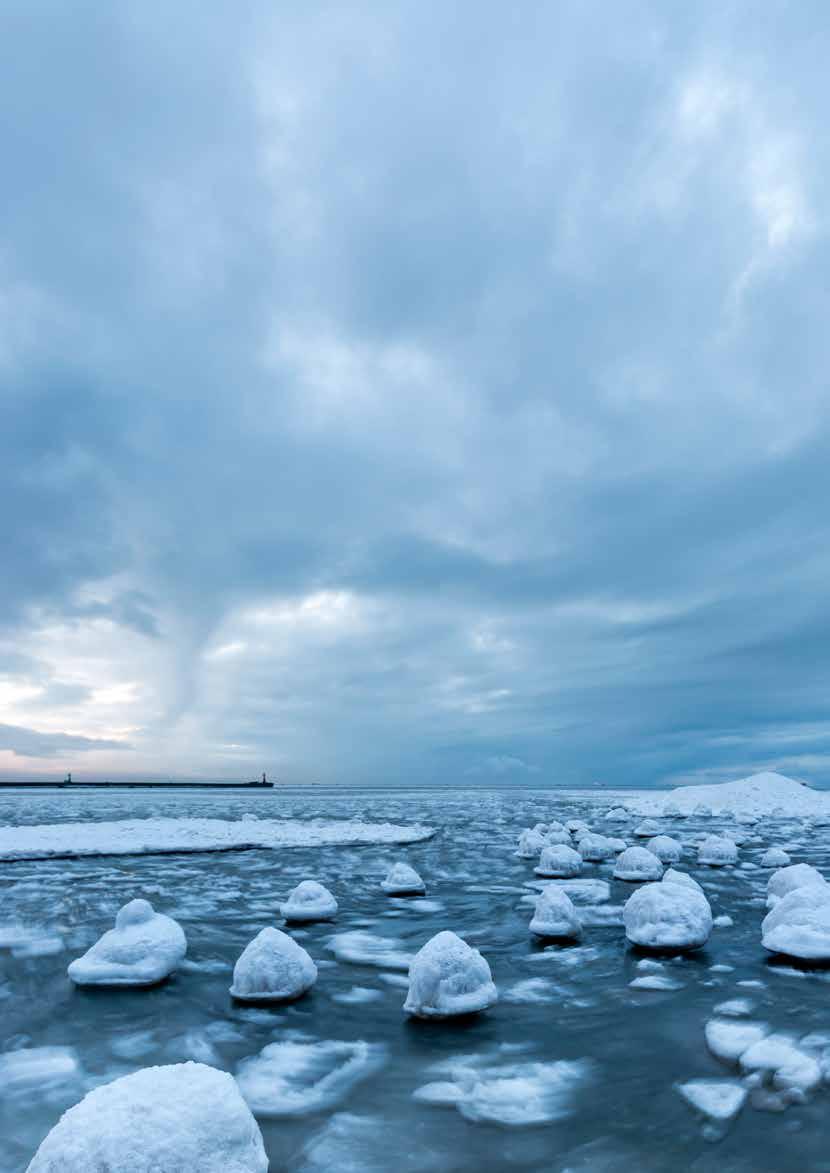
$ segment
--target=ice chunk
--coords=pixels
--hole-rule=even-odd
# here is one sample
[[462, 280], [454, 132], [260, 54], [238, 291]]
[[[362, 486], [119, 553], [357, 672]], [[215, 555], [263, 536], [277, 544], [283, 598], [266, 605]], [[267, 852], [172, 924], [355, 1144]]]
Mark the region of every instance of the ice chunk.
[[606, 813], [605, 818], [607, 821], [618, 822], [627, 821], [630, 817], [629, 812], [623, 807], [619, 806], [613, 808]]
[[624, 908], [624, 921], [628, 940], [641, 947], [651, 948], [688, 950], [698, 948], [706, 942], [712, 930], [712, 915], [708, 901], [703, 893], [682, 884], [647, 883], [630, 896]]
[[698, 862], [711, 866], [724, 866], [736, 863], [738, 856], [737, 847], [733, 840], [723, 836], [710, 835], [701, 844], [698, 853]]
[[747, 1096], [747, 1089], [740, 1084], [726, 1080], [708, 1080], [700, 1079], [677, 1085], [677, 1090], [693, 1107], [707, 1117], [719, 1121], [732, 1120], [742, 1108]]
[[661, 831], [660, 824], [654, 819], [647, 819], [634, 828], [634, 835], [641, 838], [651, 838], [660, 835]]
[[613, 843], [607, 837], [593, 833], [588, 833], [580, 838], [578, 843], [579, 853], [584, 861], [599, 862], [608, 859], [615, 854]]
[[802, 863], [781, 868], [774, 872], [770, 877], [767, 884], [767, 907], [772, 907], [781, 899], [789, 893], [801, 887], [817, 885], [827, 885], [824, 877], [818, 870], [811, 866]]
[[81, 957], [70, 963], [67, 972], [74, 984], [86, 986], [149, 986], [161, 982], [173, 973], [185, 956], [187, 945], [185, 935], [179, 924], [170, 917], [155, 912], [151, 904], [145, 899], [134, 899], [120, 909], [117, 915], [114, 929], [108, 931]]
[[657, 835], [649, 840], [645, 847], [650, 851], [663, 863], [674, 863], [680, 860], [683, 853], [682, 845], [674, 838], [664, 835]]
[[820, 883], [794, 889], [778, 901], [762, 922], [762, 945], [768, 951], [812, 961], [830, 961], [830, 885]]
[[555, 886], [550, 886], [544, 889], [537, 902], [535, 912], [530, 924], [530, 932], [540, 937], [581, 939], [583, 930], [580, 918], [572, 902], [564, 890]]
[[703, 890], [700, 884], [690, 875], [670, 867], [667, 869], [662, 878], [662, 882], [678, 884], [702, 892]]
[[534, 870], [536, 875], [545, 877], [566, 878], [577, 876], [581, 870], [583, 861], [581, 854], [571, 847], [563, 845], [549, 845], [542, 850], [540, 863]]
[[780, 868], [788, 866], [791, 862], [790, 857], [787, 852], [780, 848], [773, 846], [768, 849], [763, 855], [760, 860], [760, 866], [766, 868]]
[[330, 1109], [340, 1103], [356, 1084], [366, 1079], [383, 1065], [386, 1049], [380, 1044], [361, 1041], [296, 1041], [288, 1040], [268, 1044], [258, 1055], [242, 1060], [237, 1073], [237, 1080], [242, 1096], [257, 1117], [296, 1117]]
[[66, 1112], [41, 1144], [26, 1173], [191, 1173], [267, 1173], [268, 1163], [259, 1129], [232, 1076], [203, 1064], [189, 1063], [143, 1069], [92, 1090], [81, 1102]]
[[811, 1091], [822, 1082], [822, 1074], [820, 1066], [816, 1059], [800, 1049], [785, 1035], [769, 1035], [753, 1044], [740, 1055], [740, 1067], [747, 1072], [758, 1071], [771, 1075], [773, 1084], [779, 1088], [796, 1088], [803, 1092]]
[[527, 828], [521, 832], [519, 837], [516, 854], [520, 858], [532, 859], [538, 857], [543, 848], [546, 844], [546, 840], [544, 834], [534, 828]]
[[330, 920], [337, 914], [338, 906], [336, 899], [326, 887], [314, 880], [305, 880], [295, 887], [289, 896], [287, 901], [280, 905], [280, 913], [286, 921], [299, 923]]
[[298, 998], [309, 990], [317, 980], [317, 967], [307, 952], [284, 932], [269, 926], [263, 929], [246, 947], [235, 964], [230, 992], [234, 998], [243, 1001], [284, 1001]]
[[714, 1009], [716, 1014], [732, 1017], [742, 1017], [747, 1016], [751, 1013], [752, 1003], [745, 999], [732, 999], [719, 1004]]
[[424, 882], [416, 870], [405, 862], [397, 862], [392, 866], [381, 884], [382, 889], [389, 895], [399, 896], [418, 895], [423, 895], [426, 890]]
[[571, 834], [575, 836], [581, 832], [588, 832], [590, 829], [588, 823], [583, 820], [577, 819], [572, 819], [567, 821], [566, 828]]
[[675, 991], [683, 988], [683, 983], [677, 980], [661, 974], [650, 974], [636, 978], [629, 983], [630, 988], [657, 991]]
[[619, 855], [616, 861], [613, 874], [614, 878], [631, 882], [658, 880], [662, 877], [663, 866], [658, 858], [644, 847], [633, 846], [628, 848]]
[[414, 957], [409, 968], [409, 992], [403, 1008], [406, 1013], [422, 1018], [441, 1018], [478, 1012], [494, 1004], [498, 996], [488, 964], [481, 954], [452, 932], [444, 930], [429, 940]]
[[745, 1051], [768, 1035], [768, 1029], [764, 1024], [713, 1019], [707, 1022], [704, 1029], [706, 1044], [715, 1057], [727, 1063], [737, 1063]]

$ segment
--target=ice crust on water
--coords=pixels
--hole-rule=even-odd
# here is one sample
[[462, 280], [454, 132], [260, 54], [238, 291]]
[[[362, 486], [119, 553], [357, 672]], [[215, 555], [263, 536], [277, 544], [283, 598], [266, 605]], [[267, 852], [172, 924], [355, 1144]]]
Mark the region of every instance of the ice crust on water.
[[70, 963], [67, 974], [76, 985], [93, 986], [150, 986], [162, 981], [173, 973], [185, 957], [187, 945], [184, 932], [174, 919], [154, 911], [148, 900], [134, 899], [120, 909], [116, 917], [115, 927], [107, 932], [81, 957]]
[[243, 1060], [239, 1067], [236, 1079], [243, 1097], [257, 1117], [297, 1117], [331, 1109], [342, 1101], [355, 1086], [378, 1070], [385, 1061], [385, 1048], [380, 1044], [361, 1041], [322, 1041], [302, 1039], [280, 1041], [269, 1044], [257, 1055]]
[[536, 875], [544, 877], [561, 878], [568, 878], [577, 876], [581, 872], [583, 860], [581, 854], [571, 847], [557, 844], [543, 847], [539, 864], [534, 870]]
[[286, 921], [299, 923], [329, 920], [336, 916], [338, 909], [337, 901], [330, 891], [317, 881], [304, 880], [293, 889], [288, 898], [280, 907], [280, 914]]
[[762, 945], [768, 951], [810, 961], [830, 961], [830, 885], [813, 883], [792, 890], [777, 902], [762, 922]]
[[658, 949], [668, 948], [684, 950], [699, 948], [707, 941], [712, 929], [712, 915], [708, 901], [703, 893], [682, 884], [647, 883], [631, 895], [624, 908], [624, 923], [628, 940], [641, 947]]
[[354, 964], [375, 966], [384, 969], [408, 970], [413, 956], [401, 949], [401, 942], [393, 938], [383, 938], [362, 930], [354, 930], [333, 935], [326, 944], [338, 960]]
[[673, 863], [679, 861], [683, 853], [682, 845], [675, 839], [669, 836], [660, 834], [650, 838], [646, 845], [646, 849], [652, 852], [663, 863]]
[[49, 1097], [52, 1092], [60, 1093], [75, 1086], [83, 1076], [78, 1056], [74, 1048], [63, 1046], [42, 1046], [14, 1050], [0, 1054], [0, 1101], [10, 1101], [15, 1100], [30, 1101], [35, 1092]]
[[403, 1008], [407, 1014], [424, 1018], [443, 1018], [482, 1011], [495, 1003], [498, 996], [487, 960], [452, 931], [442, 931], [428, 941], [414, 957], [409, 968], [409, 992]]
[[397, 862], [391, 867], [381, 885], [382, 889], [389, 895], [403, 896], [408, 895], [423, 895], [426, 891], [425, 883], [415, 869], [405, 862]]
[[189, 1063], [143, 1069], [90, 1091], [80, 1103], [69, 1109], [46, 1137], [28, 1167], [27, 1173], [193, 1173], [265, 1173], [269, 1167], [260, 1131], [232, 1076], [202, 1064]]
[[548, 886], [542, 892], [536, 904], [535, 912], [529, 926], [531, 933], [540, 937], [581, 939], [583, 933], [582, 922], [572, 902], [564, 890], [555, 886]]
[[539, 1125], [563, 1118], [573, 1112], [575, 1094], [590, 1080], [591, 1064], [585, 1060], [561, 1060], [550, 1062], [532, 1062], [480, 1068], [473, 1062], [440, 1065], [438, 1071], [446, 1070], [450, 1078], [423, 1086], [415, 1091], [414, 1097], [421, 1102], [437, 1106], [454, 1106], [469, 1121], [494, 1123], [507, 1127], [517, 1127]]
[[736, 845], [733, 840], [723, 836], [710, 835], [706, 838], [700, 846], [698, 853], [698, 862], [711, 866], [724, 866], [736, 863], [738, 858], [738, 853]]
[[777, 847], [770, 847], [761, 858], [760, 862], [760, 866], [766, 868], [779, 868], [788, 866], [791, 862], [790, 857], [787, 852]]
[[703, 892], [701, 885], [688, 873], [682, 872], [670, 867], [667, 869], [662, 878], [662, 883], [673, 883], [697, 890]]
[[632, 882], [655, 880], [660, 880], [663, 872], [663, 866], [658, 858], [644, 847], [633, 846], [628, 848], [619, 855], [616, 861], [613, 874], [615, 878]]
[[799, 888], [818, 885], [827, 886], [823, 875], [816, 868], [802, 863], [781, 868], [772, 874], [767, 883], [767, 905], [771, 908], [785, 896]]
[[298, 998], [313, 986], [317, 978], [317, 967], [305, 949], [284, 932], [269, 926], [263, 929], [246, 947], [235, 964], [230, 992], [234, 998], [243, 1001], [283, 1001]]

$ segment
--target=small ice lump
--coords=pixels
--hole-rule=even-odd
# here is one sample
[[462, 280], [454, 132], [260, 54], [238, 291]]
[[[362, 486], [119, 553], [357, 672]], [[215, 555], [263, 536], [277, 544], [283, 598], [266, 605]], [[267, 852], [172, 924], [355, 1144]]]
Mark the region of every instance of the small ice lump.
[[184, 959], [187, 947], [185, 935], [179, 924], [168, 916], [155, 912], [150, 902], [144, 899], [134, 899], [122, 907], [117, 914], [114, 928], [108, 931], [81, 957], [70, 963], [67, 974], [75, 984], [83, 986], [122, 986], [137, 987], [154, 985], [168, 978]]
[[333, 895], [324, 885], [312, 880], [304, 880], [294, 888], [285, 902], [280, 905], [280, 913], [287, 922], [303, 923], [328, 920], [336, 916], [338, 909], [337, 901]]
[[445, 1018], [479, 1012], [493, 1005], [498, 997], [489, 966], [484, 957], [453, 932], [445, 930], [432, 937], [413, 958], [409, 968], [409, 991], [403, 1008], [406, 1014], [421, 1018]]
[[313, 986], [317, 977], [317, 967], [309, 954], [286, 933], [269, 926], [263, 929], [246, 947], [235, 964], [230, 994], [238, 1000], [264, 1002], [293, 1000], [301, 996]]
[[381, 885], [382, 889], [390, 896], [422, 895], [426, 892], [426, 887], [421, 877], [415, 869], [405, 862], [397, 862], [391, 867]]

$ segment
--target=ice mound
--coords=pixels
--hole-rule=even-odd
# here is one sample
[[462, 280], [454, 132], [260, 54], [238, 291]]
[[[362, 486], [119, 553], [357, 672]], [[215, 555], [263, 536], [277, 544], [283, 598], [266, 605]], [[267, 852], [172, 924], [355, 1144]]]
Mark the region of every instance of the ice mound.
[[480, 1069], [460, 1063], [450, 1071], [451, 1079], [426, 1085], [416, 1090], [414, 1097], [421, 1102], [437, 1105], [454, 1105], [465, 1118], [473, 1122], [487, 1122], [512, 1127], [539, 1125], [563, 1118], [572, 1113], [574, 1095], [588, 1080], [592, 1066], [584, 1060], [535, 1062]]
[[661, 829], [660, 824], [654, 819], [647, 819], [635, 828], [633, 833], [636, 837], [643, 838], [649, 838], [660, 835]]
[[385, 1047], [361, 1041], [319, 1041], [303, 1039], [299, 1041], [280, 1041], [269, 1044], [257, 1055], [243, 1060], [239, 1067], [236, 1079], [243, 1097], [257, 1117], [297, 1117], [331, 1109], [342, 1101], [355, 1085], [369, 1077], [383, 1065], [385, 1058]]
[[793, 890], [779, 900], [765, 918], [762, 924], [762, 945], [768, 951], [811, 961], [830, 961], [830, 885], [823, 883], [804, 886]]
[[614, 807], [605, 814], [605, 819], [608, 821], [620, 822], [627, 821], [630, 817], [628, 810], [624, 807]]
[[630, 806], [643, 815], [656, 814], [665, 809], [665, 803], [669, 802], [683, 811], [701, 817], [711, 813], [761, 817], [773, 814], [777, 808], [784, 808], [789, 815], [801, 817], [830, 813], [830, 795], [810, 788], [802, 783], [775, 772], [762, 772], [742, 779], [730, 782], [679, 787], [672, 791], [666, 799], [641, 793], [631, 799]]
[[575, 836], [582, 832], [588, 832], [590, 829], [589, 824], [583, 820], [579, 819], [569, 819], [566, 824], [566, 828], [571, 834]]
[[232, 1076], [202, 1064], [189, 1063], [143, 1069], [92, 1090], [81, 1102], [67, 1111], [43, 1141], [29, 1166], [28, 1173], [196, 1173], [267, 1173], [268, 1165], [260, 1131]]
[[761, 867], [778, 869], [790, 865], [791, 861], [790, 857], [787, 852], [780, 848], [776, 847], [770, 847], [763, 855], [759, 861]]
[[579, 853], [584, 861], [591, 862], [600, 862], [610, 858], [615, 853], [613, 843], [604, 836], [593, 833], [588, 833], [580, 838], [578, 843]]
[[733, 1119], [742, 1108], [747, 1096], [747, 1090], [741, 1084], [726, 1080], [708, 1080], [700, 1079], [677, 1085], [677, 1090], [689, 1104], [702, 1114], [716, 1121], [727, 1121]]
[[737, 863], [738, 853], [737, 847], [733, 840], [722, 836], [710, 835], [701, 844], [698, 851], [698, 863], [718, 867]]
[[667, 883], [672, 883], [680, 885], [703, 892], [701, 885], [690, 875], [670, 867], [667, 869], [662, 878], [662, 882]]
[[70, 963], [67, 972], [74, 984], [86, 986], [149, 986], [161, 982], [173, 973], [185, 956], [187, 945], [185, 935], [178, 923], [169, 917], [155, 912], [151, 904], [145, 899], [134, 899], [120, 909], [117, 915], [114, 929], [108, 931], [81, 957]]
[[414, 957], [409, 968], [409, 992], [403, 1010], [413, 1016], [425, 1018], [442, 1018], [478, 1012], [494, 1005], [498, 996], [488, 964], [481, 954], [452, 932], [442, 931], [428, 941]]
[[658, 835], [648, 840], [645, 848], [652, 852], [663, 863], [673, 863], [679, 861], [683, 853], [682, 845], [674, 838], [664, 835]]
[[542, 851], [539, 864], [534, 870], [536, 875], [544, 877], [567, 878], [577, 876], [581, 870], [583, 860], [581, 854], [571, 847], [564, 845], [548, 845]]
[[628, 848], [618, 856], [613, 872], [614, 878], [632, 882], [658, 880], [662, 877], [663, 866], [658, 858], [645, 848], [634, 846]]
[[563, 889], [552, 885], [544, 889], [537, 902], [535, 912], [529, 926], [531, 933], [540, 937], [581, 939], [583, 930], [580, 918], [571, 900]]
[[639, 946], [649, 948], [690, 950], [698, 948], [706, 942], [712, 930], [712, 914], [708, 901], [703, 893], [685, 885], [660, 883], [647, 883], [631, 895], [624, 906], [624, 923], [628, 940]]
[[389, 895], [405, 896], [410, 895], [422, 895], [427, 891], [423, 880], [415, 869], [405, 862], [397, 862], [392, 866], [381, 884], [382, 889]]
[[516, 853], [517, 857], [528, 859], [537, 858], [545, 845], [547, 841], [544, 834], [536, 828], [527, 828], [520, 833]]
[[330, 891], [323, 885], [313, 880], [305, 880], [296, 886], [290, 894], [287, 901], [280, 905], [280, 914], [286, 921], [299, 923], [329, 920], [336, 916], [338, 909], [337, 901]]
[[767, 907], [773, 907], [785, 896], [801, 887], [820, 885], [827, 885], [824, 876], [819, 871], [810, 865], [802, 864], [797, 864], [784, 867], [774, 872], [770, 877], [767, 884]]
[[551, 845], [569, 845], [573, 842], [570, 833], [563, 829], [555, 831], [551, 831], [546, 835], [545, 840], [546, 844]]
[[284, 932], [269, 926], [263, 929], [246, 947], [235, 964], [230, 992], [234, 998], [244, 1001], [284, 1001], [298, 998], [309, 990], [317, 980], [317, 967], [307, 952]]

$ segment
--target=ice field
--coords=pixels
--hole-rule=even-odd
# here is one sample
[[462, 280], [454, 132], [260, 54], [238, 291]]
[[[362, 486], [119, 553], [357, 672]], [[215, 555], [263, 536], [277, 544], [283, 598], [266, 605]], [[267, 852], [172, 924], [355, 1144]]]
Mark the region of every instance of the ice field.
[[[132, 820], [355, 820], [365, 841], [255, 847], [245, 850], [4, 861], [0, 865], [0, 1171], [22, 1173], [63, 1113], [93, 1089], [152, 1066], [188, 1063], [194, 1099], [179, 1127], [230, 1169], [263, 1169], [252, 1112], [272, 1170], [355, 1173], [479, 1173], [483, 1170], [612, 1173], [622, 1170], [830, 1171], [827, 1119], [830, 1102], [830, 909], [822, 877], [830, 877], [830, 830], [821, 793], [783, 788], [769, 782], [767, 800], [735, 801], [716, 814], [717, 794], [662, 814], [668, 795], [655, 792], [313, 790], [242, 794], [53, 793], [0, 795], [4, 842], [26, 811], [21, 843], [35, 825], [98, 824]], [[132, 954], [147, 934], [160, 941], [169, 980], [141, 988], [75, 984], [66, 968], [107, 936], [104, 962], [123, 966], [120, 932]], [[31, 1169], [51, 1172], [101, 1113], [118, 1115], [130, 1094], [153, 1097], [154, 1076], [113, 1087], [66, 1118]], [[228, 1097], [221, 1126], [202, 1110], [214, 1079], [206, 1067], [231, 1074], [243, 1098]], [[411, 842], [366, 842], [368, 826], [435, 828], [435, 836]], [[426, 892], [396, 897], [383, 888], [395, 863], [414, 867]], [[304, 913], [330, 917], [286, 923], [280, 911], [303, 880], [317, 881]], [[243, 1001], [229, 994], [242, 952], [267, 928], [262, 959], [236, 972]], [[784, 873], [761, 862], [772, 847], [807, 869]], [[609, 838], [623, 842], [630, 879], [615, 878], [622, 848], [602, 849]], [[467, 1017], [441, 1018], [434, 1009], [461, 1006], [483, 1010]], [[79, 974], [100, 972], [100, 946]], [[181, 927], [188, 947], [183, 961], [175, 932], [167, 917]], [[586, 833], [592, 834], [579, 868], [572, 859]], [[287, 990], [294, 1000], [268, 1002], [268, 994]], [[419, 953], [440, 932], [445, 946]], [[800, 949], [803, 959], [772, 950]]]

